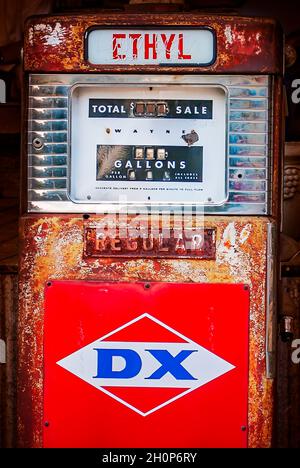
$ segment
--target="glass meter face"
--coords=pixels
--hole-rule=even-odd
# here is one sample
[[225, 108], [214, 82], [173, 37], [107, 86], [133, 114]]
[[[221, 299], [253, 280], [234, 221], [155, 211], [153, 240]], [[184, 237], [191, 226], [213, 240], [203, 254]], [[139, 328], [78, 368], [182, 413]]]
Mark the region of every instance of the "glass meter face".
[[117, 203], [121, 201], [136, 204], [223, 204], [227, 197], [226, 156], [226, 147], [227, 95], [224, 87], [213, 85], [202, 85], [178, 86], [174, 85], [132, 86], [113, 86], [93, 85], [78, 85], [73, 88], [71, 100], [71, 163], [70, 198], [76, 203]]

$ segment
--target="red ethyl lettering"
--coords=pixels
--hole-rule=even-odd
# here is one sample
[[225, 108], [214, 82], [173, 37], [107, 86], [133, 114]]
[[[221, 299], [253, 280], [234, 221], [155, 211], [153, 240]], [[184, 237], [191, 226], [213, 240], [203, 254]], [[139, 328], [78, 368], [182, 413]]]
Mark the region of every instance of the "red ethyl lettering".
[[138, 42], [141, 37], [141, 34], [135, 33], [137, 34], [129, 34], [129, 38], [132, 39], [132, 51], [133, 59], [137, 59], [138, 57]]
[[157, 36], [156, 34], [152, 34], [152, 42], [150, 42], [150, 34], [146, 33], [148, 34], [145, 34], [145, 40], [144, 38], [145, 44], [145, 59], [149, 59], [150, 55], [149, 53], [151, 48], [152, 51], [152, 57], [153, 59], [157, 59]]
[[123, 54], [119, 54], [119, 50], [121, 46], [121, 39], [125, 39], [127, 34], [121, 33], [117, 34], [113, 34], [112, 46], [113, 50], [113, 58], [114, 60], [125, 59], [127, 55]]
[[186, 54], [184, 53], [184, 49], [183, 34], [181, 33], [179, 33], [178, 44], [178, 59], [191, 59], [191, 55], [190, 54]]
[[173, 42], [175, 38], [175, 34], [171, 34], [169, 38], [167, 38], [166, 34], [161, 34], [161, 37], [163, 42], [165, 46], [165, 51], [166, 59], [170, 59], [170, 54]]

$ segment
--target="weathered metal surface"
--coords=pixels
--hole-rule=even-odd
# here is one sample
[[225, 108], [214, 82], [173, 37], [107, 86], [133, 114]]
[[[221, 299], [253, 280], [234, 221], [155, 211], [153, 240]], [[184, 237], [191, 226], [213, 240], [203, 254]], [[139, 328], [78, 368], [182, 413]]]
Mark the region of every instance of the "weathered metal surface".
[[151, 232], [148, 228], [140, 227], [131, 237], [126, 227], [122, 237], [122, 226], [116, 225], [111, 233], [109, 228], [106, 224], [98, 225], [92, 224], [84, 228], [84, 257], [111, 257], [176, 258], [194, 258], [214, 260], [216, 255], [215, 242], [215, 229], [184, 229], [184, 226], [177, 228], [170, 228], [170, 232], [165, 235], [162, 229]]
[[11, 267], [7, 273], [1, 272], [0, 275], [0, 339], [5, 342], [5, 363], [0, 363], [0, 447], [5, 448], [11, 448], [15, 447], [16, 441], [16, 364], [17, 348], [16, 344], [17, 312], [17, 274], [13, 272]]
[[36, 72], [40, 71], [49, 72], [127, 72], [157, 72], [157, 66], [148, 65], [144, 66], [121, 65], [117, 66], [102, 66], [89, 63], [85, 57], [85, 34], [88, 29], [97, 26], [105, 28], [110, 27], [119, 29], [126, 27], [153, 27], [157, 26], [161, 28], [172, 26], [181, 27], [210, 27], [215, 31], [217, 40], [217, 55], [216, 60], [211, 66], [201, 67], [190, 66], [184, 67], [177, 67], [167, 66], [163, 68], [164, 73], [174, 72], [179, 73], [203, 72], [274, 73], [281, 73], [283, 56], [282, 51], [282, 35], [277, 25], [273, 20], [262, 18], [239, 18], [228, 16], [206, 16], [195, 13], [163, 14], [156, 14], [107, 13], [70, 16], [60, 16], [32, 18], [27, 23], [25, 34], [24, 55], [24, 61], [25, 71]]
[[[42, 445], [43, 369], [43, 340], [44, 288], [47, 281], [55, 279], [113, 281], [148, 281], [230, 283], [241, 283], [250, 285], [250, 337], [249, 400], [249, 436], [248, 443], [250, 447], [269, 447], [271, 442], [273, 410], [273, 381], [266, 378], [265, 341], [266, 331], [265, 321], [266, 285], [266, 256], [268, 219], [239, 217], [215, 217], [205, 218], [205, 227], [216, 229], [216, 260], [178, 259], [156, 259], [134, 258], [130, 259], [108, 258], [83, 258], [83, 227], [86, 222], [100, 222], [102, 216], [94, 216], [85, 221], [77, 215], [53, 216], [49, 215], [44, 217], [32, 216], [24, 217], [21, 221], [22, 249], [20, 280], [19, 352], [19, 366], [18, 391], [19, 405], [18, 412], [19, 446], [38, 447]], [[193, 217], [186, 217], [185, 227], [194, 227]]]

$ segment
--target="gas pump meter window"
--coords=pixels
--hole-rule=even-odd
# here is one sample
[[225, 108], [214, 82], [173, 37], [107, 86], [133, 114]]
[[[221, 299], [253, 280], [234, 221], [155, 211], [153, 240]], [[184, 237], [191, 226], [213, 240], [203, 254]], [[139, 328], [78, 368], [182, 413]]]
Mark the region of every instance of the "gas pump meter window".
[[227, 93], [225, 87], [218, 85], [176, 85], [176, 76], [171, 84], [129, 85], [75, 85], [71, 92], [71, 171], [69, 196], [74, 203], [118, 203], [121, 197], [131, 204], [198, 204], [221, 205], [227, 198], [226, 150], [227, 146], [226, 128], [227, 114]]

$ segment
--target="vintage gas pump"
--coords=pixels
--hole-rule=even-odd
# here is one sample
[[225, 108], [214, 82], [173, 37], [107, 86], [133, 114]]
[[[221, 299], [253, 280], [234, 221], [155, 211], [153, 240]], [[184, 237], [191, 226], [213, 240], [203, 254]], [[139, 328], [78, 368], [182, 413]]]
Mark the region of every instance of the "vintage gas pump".
[[24, 49], [27, 129], [25, 139], [26, 195], [21, 222], [21, 235], [18, 397], [19, 443], [23, 447], [269, 447], [272, 439], [273, 394], [276, 239], [279, 223], [280, 193], [282, 37], [273, 20], [191, 14], [159, 14], [105, 13], [96, 15], [35, 17], [27, 23]]

